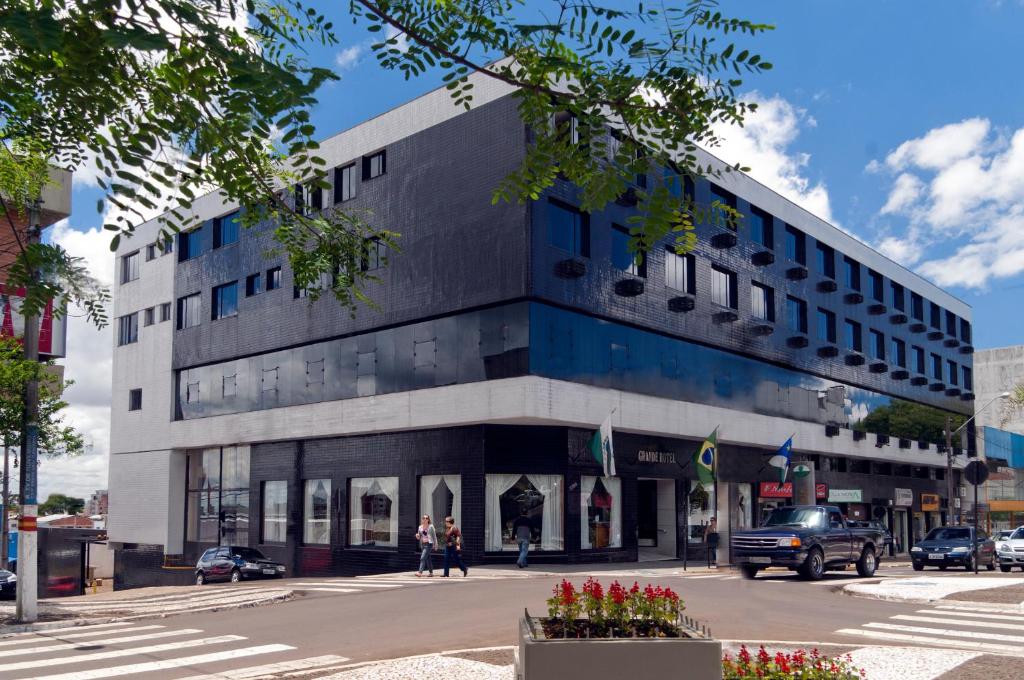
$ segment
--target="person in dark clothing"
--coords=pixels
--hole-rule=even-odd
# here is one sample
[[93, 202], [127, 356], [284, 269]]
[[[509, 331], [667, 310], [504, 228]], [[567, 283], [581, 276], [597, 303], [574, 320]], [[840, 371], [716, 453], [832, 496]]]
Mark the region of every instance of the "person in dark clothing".
[[460, 529], [455, 525], [453, 517], [449, 516], [445, 518], [444, 540], [445, 544], [443, 575], [449, 577], [450, 565], [453, 563], [461, 569], [464, 577], [468, 575], [468, 568], [464, 563], [462, 557], [462, 539]]
[[519, 568], [527, 568], [527, 558], [531, 537], [531, 523], [526, 509], [522, 509], [520, 515], [513, 523], [513, 532], [520, 549], [519, 557], [516, 563]]
[[708, 555], [708, 564], [709, 568], [717, 568], [717, 551], [720, 537], [718, 531], [716, 518], [712, 517], [705, 529], [705, 541], [707, 545]]

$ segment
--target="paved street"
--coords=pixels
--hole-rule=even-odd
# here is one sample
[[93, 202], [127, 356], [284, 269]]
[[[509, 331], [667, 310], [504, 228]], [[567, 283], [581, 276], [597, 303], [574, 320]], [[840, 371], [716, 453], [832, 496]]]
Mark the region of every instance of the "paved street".
[[[58, 678], [69, 680], [147, 674], [142, 677], [192, 678], [215, 677], [232, 678], [324, 676], [356, 663], [448, 651], [513, 645], [515, 620], [525, 607], [538, 614], [545, 612], [545, 598], [562, 576], [582, 581], [583, 573], [563, 574], [476, 569], [469, 578], [416, 578], [408, 574], [353, 578], [292, 579], [265, 583], [209, 586], [210, 594], [262, 587], [295, 591], [293, 600], [253, 608], [183, 613], [164, 618], [157, 615], [126, 621], [0, 638], [0, 678]], [[950, 599], [928, 604], [878, 601], [840, 593], [843, 585], [865, 581], [852, 572], [832, 574], [817, 584], [800, 581], [786, 572], [763, 574], [753, 583], [728, 570], [710, 571], [700, 568], [683, 575], [676, 563], [665, 567], [633, 569], [608, 567], [595, 573], [606, 583], [614, 579], [666, 584], [682, 593], [689, 614], [709, 625], [716, 637], [728, 641], [774, 641], [774, 646], [833, 644], [826, 650], [866, 658], [880, 669], [897, 662], [907, 668], [919, 662], [919, 674], [902, 672], [891, 677], [928, 679], [953, 671], [961, 679], [1024, 676], [1024, 610], [1012, 605], [975, 605]], [[923, 576], [906, 568], [888, 567], [879, 574], [888, 581]], [[928, 579], [964, 579], [964, 573], [927, 571]], [[450, 661], [465, 674], [471, 661], [456, 657]], [[876, 645], [908, 647], [912, 650], [872, 651]], [[984, 576], [1019, 580], [1018, 574]], [[205, 609], [200, 598], [193, 608]]]

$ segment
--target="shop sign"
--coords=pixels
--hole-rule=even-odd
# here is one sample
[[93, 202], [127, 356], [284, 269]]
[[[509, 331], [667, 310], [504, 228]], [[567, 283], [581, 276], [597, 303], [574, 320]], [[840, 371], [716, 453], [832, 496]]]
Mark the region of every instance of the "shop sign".
[[[759, 489], [759, 498], [793, 498], [793, 482], [780, 483], [768, 482], [760, 482]], [[825, 499], [829, 493], [827, 484], [823, 483], [816, 483], [815, 488], [816, 498], [820, 500]]]
[[913, 493], [911, 489], [899, 488], [895, 488], [895, 506], [910, 507], [913, 503]]
[[862, 491], [858, 489], [831, 489], [828, 494], [828, 502], [849, 503], [858, 503], [862, 502]]
[[921, 510], [926, 512], [931, 511], [940, 511], [940, 498], [938, 494], [924, 493], [920, 493], [921, 503]]
[[646, 450], [642, 449], [638, 451], [637, 457], [638, 463], [676, 463], [675, 455], [673, 452], [654, 450]]

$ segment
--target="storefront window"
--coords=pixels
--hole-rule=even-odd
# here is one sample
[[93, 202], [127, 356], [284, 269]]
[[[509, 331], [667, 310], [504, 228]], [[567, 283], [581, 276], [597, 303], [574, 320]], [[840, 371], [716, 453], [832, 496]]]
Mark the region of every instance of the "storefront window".
[[688, 542], [694, 544], [704, 543], [704, 529], [714, 515], [714, 509], [716, 502], [714, 495], [714, 484], [701, 484], [696, 480], [690, 480], [691, 489], [689, 495], [689, 513]]
[[249, 542], [249, 446], [236, 447], [218, 447], [188, 452], [187, 457], [187, 505], [186, 540], [192, 542], [247, 546]]
[[428, 514], [439, 533], [444, 528], [443, 521], [445, 517], [450, 515], [454, 518], [456, 526], [461, 527], [461, 477], [457, 475], [428, 475], [420, 477], [420, 515]]
[[622, 515], [621, 480], [616, 477], [605, 477], [583, 476], [581, 482], [581, 549], [621, 548]]
[[748, 483], [729, 483], [728, 487], [729, 499], [729, 529], [734, 530], [742, 530], [752, 528], [753, 509], [752, 504], [752, 485]]
[[330, 516], [331, 480], [327, 479], [305, 480], [304, 489], [304, 505], [303, 544], [319, 544], [326, 545], [330, 543]]
[[374, 478], [354, 478], [350, 480], [350, 527], [349, 544], [359, 546], [397, 547], [398, 533], [398, 477], [376, 477]]
[[525, 512], [531, 524], [531, 546], [535, 549], [557, 551], [564, 550], [563, 494], [562, 477], [558, 475], [528, 474], [495, 474], [486, 476], [485, 539], [485, 549], [489, 551], [518, 550], [512, 526], [515, 519]]
[[281, 480], [263, 482], [262, 505], [262, 543], [286, 543], [287, 497], [287, 483]]

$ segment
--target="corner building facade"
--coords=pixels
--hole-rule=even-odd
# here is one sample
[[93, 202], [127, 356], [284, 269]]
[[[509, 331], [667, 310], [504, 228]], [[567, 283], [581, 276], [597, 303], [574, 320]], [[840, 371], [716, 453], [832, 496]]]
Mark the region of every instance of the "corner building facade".
[[[213, 544], [249, 545], [287, 564], [292, 574], [357, 574], [416, 568], [415, 528], [421, 515], [454, 515], [463, 532], [469, 564], [514, 561], [513, 520], [525, 511], [532, 525], [531, 562], [586, 562], [704, 556], [704, 524], [717, 515], [724, 547], [732, 530], [750, 526], [790, 493], [765, 461], [792, 434], [795, 456], [813, 464], [822, 499], [842, 504], [852, 519], [876, 518], [893, 526], [904, 550], [946, 514], [945, 455], [933, 444], [855, 432], [852, 425], [898, 399], [959, 415], [972, 412], [970, 310], [965, 304], [738, 172], [680, 187], [707, 205], [717, 198], [746, 216], [736, 229], [699, 224], [695, 251], [678, 256], [667, 239], [637, 265], [628, 253], [629, 196], [592, 215], [579, 212], [575, 188], [563, 181], [529, 204], [491, 204], [492, 189], [521, 162], [530, 138], [507, 87], [478, 79], [472, 112], [455, 109], [445, 91], [435, 91], [325, 141], [320, 152], [333, 169], [334, 190], [301, 197], [313, 209], [367, 210], [373, 223], [400, 233], [400, 252], [380, 253], [365, 264], [380, 278], [367, 292], [379, 305], [350, 314], [328, 294], [312, 304], [293, 284], [287, 262], [272, 253], [269, 229], [238, 230], [234, 209], [213, 193], [194, 202], [203, 226], [166, 247], [156, 243], [159, 225], [147, 222], [116, 252], [119, 282], [116, 290], [109, 535], [117, 554], [116, 587], [187, 581], [196, 557]], [[590, 436], [611, 412], [618, 475], [607, 478], [588, 450]], [[719, 426], [718, 484], [701, 486], [690, 460], [699, 443]], [[640, 184], [665, 181], [654, 169]]]

